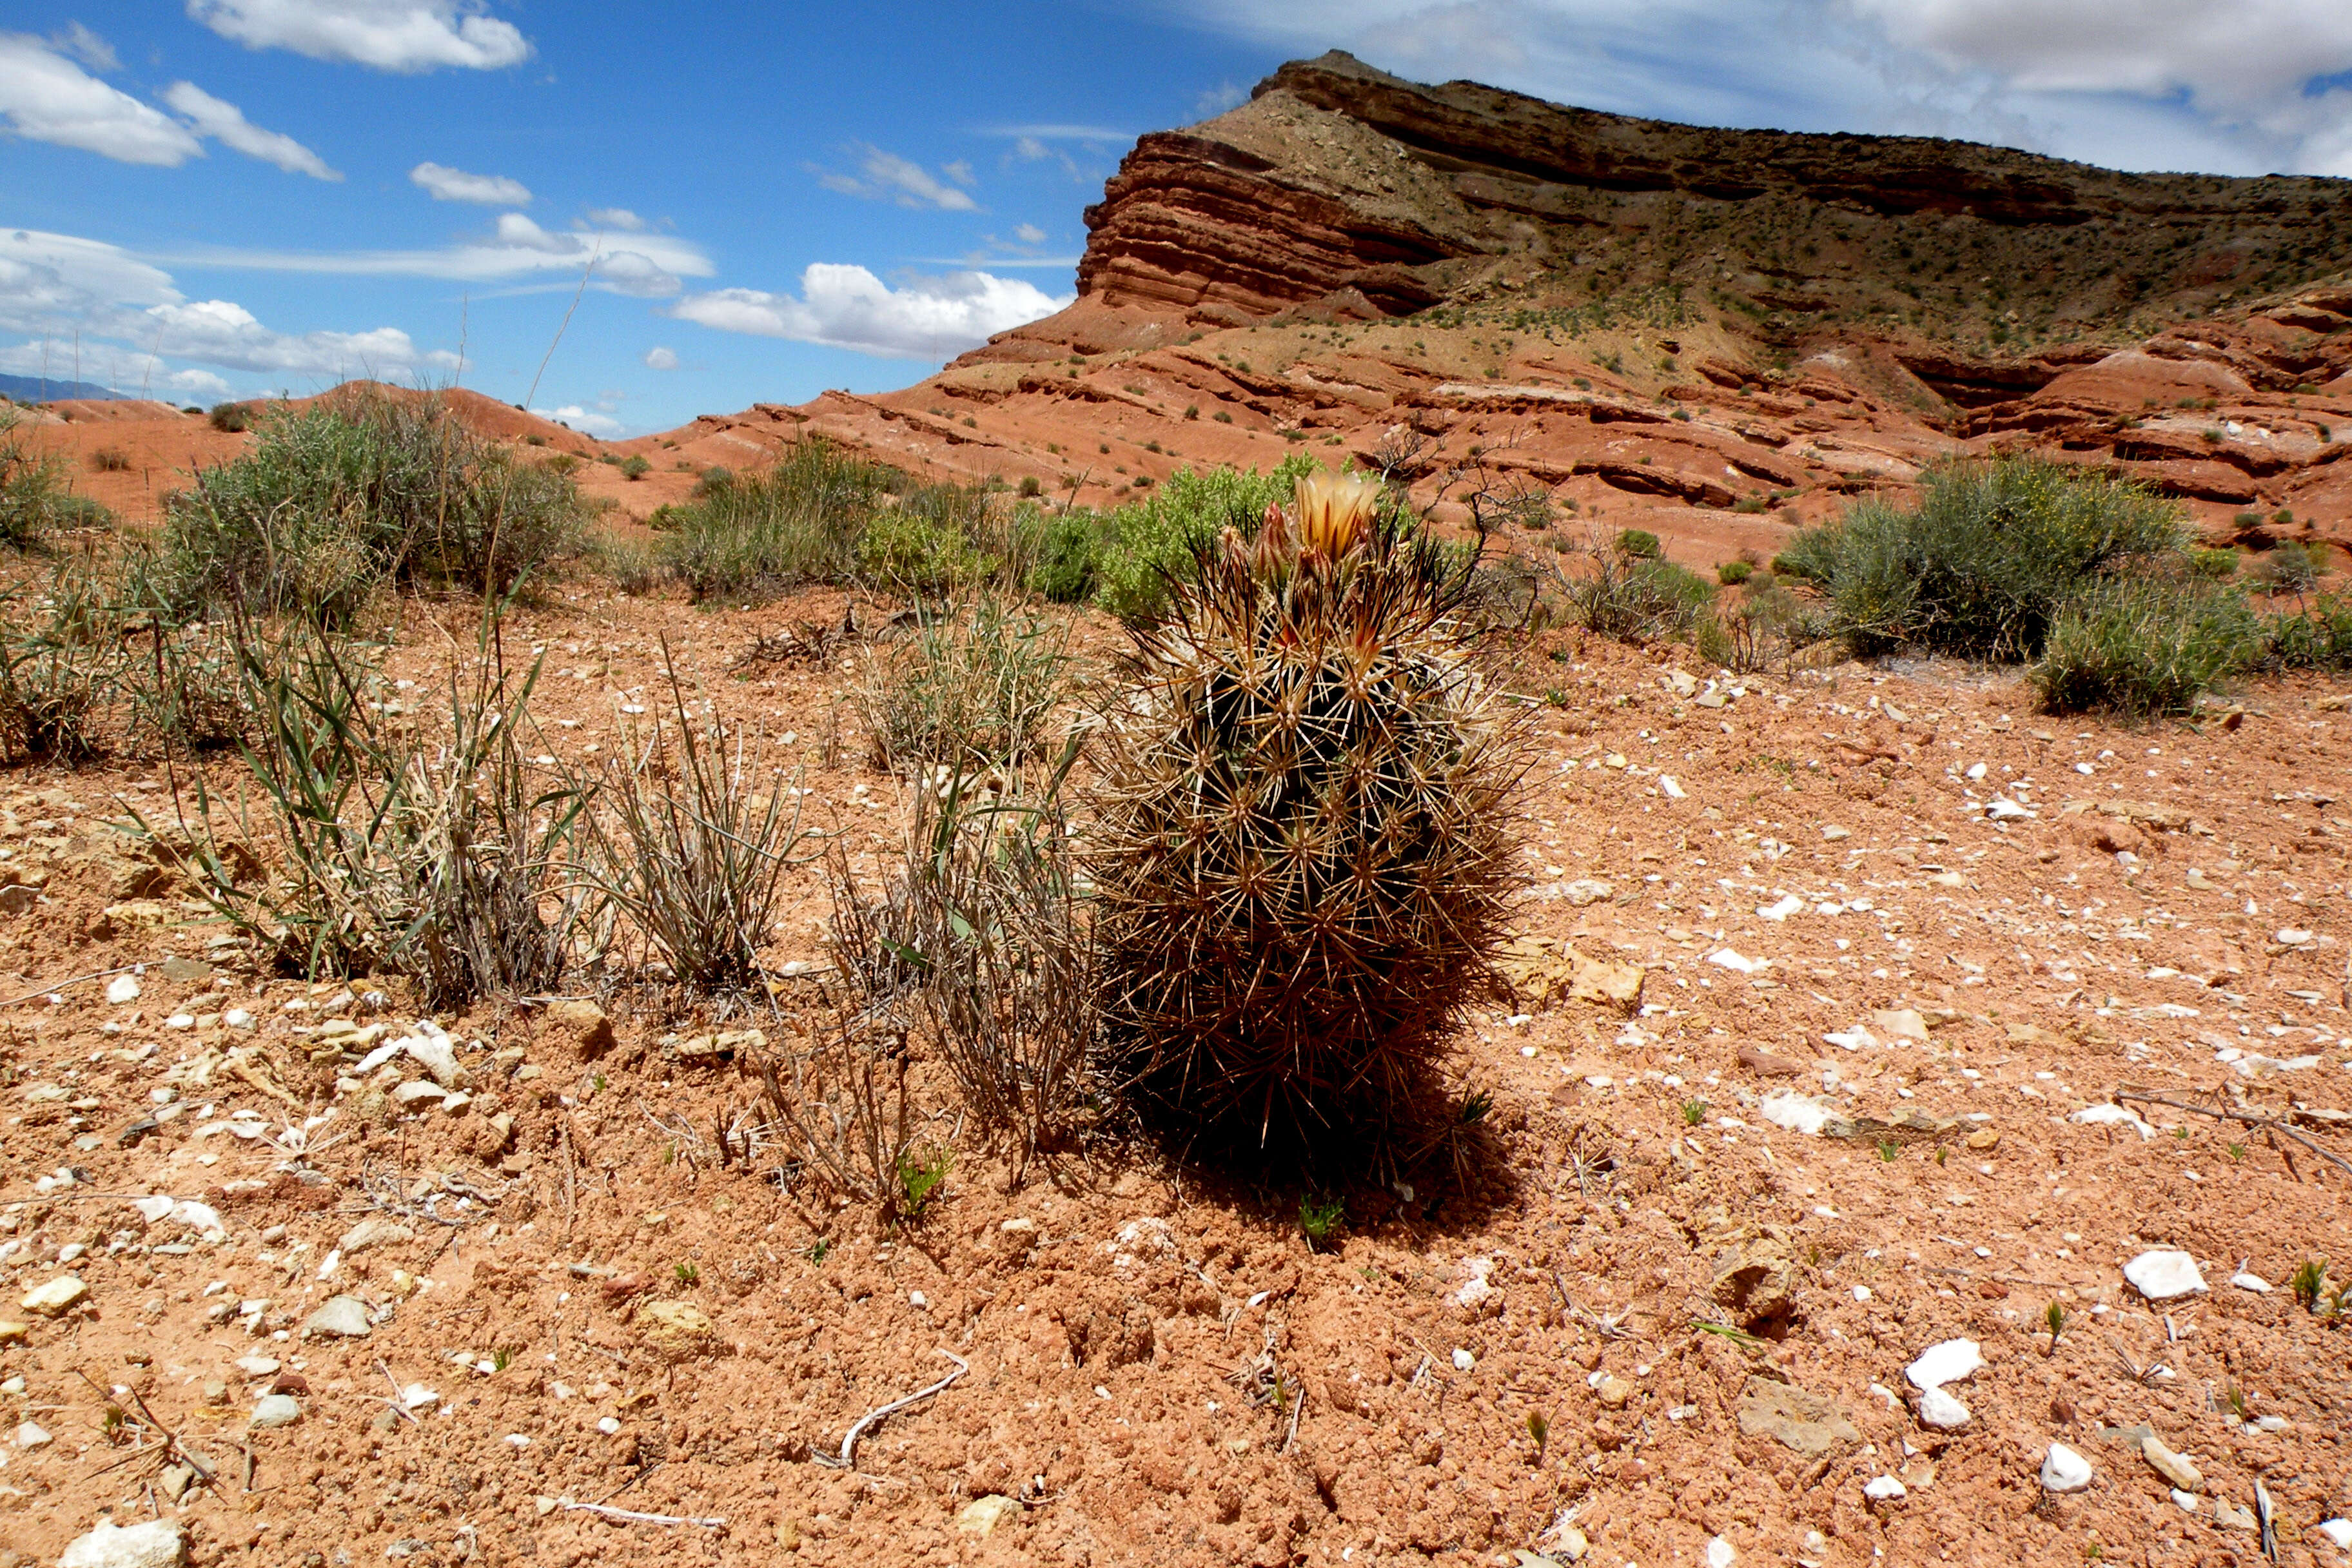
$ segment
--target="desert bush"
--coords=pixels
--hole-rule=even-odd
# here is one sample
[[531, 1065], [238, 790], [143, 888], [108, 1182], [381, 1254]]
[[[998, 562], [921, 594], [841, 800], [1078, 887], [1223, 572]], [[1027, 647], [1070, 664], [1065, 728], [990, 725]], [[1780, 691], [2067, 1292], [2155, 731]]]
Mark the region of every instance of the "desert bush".
[[993, 595], [982, 594], [961, 607], [935, 610], [919, 606], [916, 634], [871, 661], [856, 705], [872, 739], [877, 763], [904, 773], [929, 763], [958, 768], [1021, 768], [1048, 743], [1047, 722], [1069, 692], [1065, 632], [1035, 616], [1016, 612]]
[[1954, 464], [1929, 472], [1916, 509], [1904, 510], [1876, 500], [1864, 500], [1833, 523], [1799, 534], [1775, 565], [1821, 583], [1845, 635], [1864, 652], [1914, 645], [1973, 658], [2015, 659], [2037, 657], [2060, 606], [2104, 578], [2150, 569], [2179, 554], [2184, 538], [2176, 506], [2134, 482], [2041, 459], [2018, 458]]
[[1591, 541], [1585, 549], [1591, 563], [1584, 571], [1563, 580], [1568, 620], [1597, 635], [1632, 643], [1647, 643], [1688, 635], [1699, 625], [1714, 594], [1714, 586], [1685, 568], [1667, 561], [1630, 554], [1622, 548], [1622, 536], [1606, 546]]
[[93, 500], [72, 494], [68, 482], [68, 465], [57, 455], [36, 452], [17, 432], [23, 416], [14, 406], [0, 406], [0, 546], [27, 551], [58, 534], [72, 530], [108, 527], [113, 521], [112, 512]]
[[2264, 628], [2268, 662], [2275, 668], [2290, 669], [2305, 668], [2336, 672], [2352, 670], [2352, 597], [2323, 596], [2294, 614], [2270, 617]]
[[856, 543], [856, 559], [859, 574], [875, 584], [909, 595], [945, 595], [970, 590], [1007, 572], [1015, 551], [1017, 528], [985, 488], [935, 485], [910, 492], [897, 506], [877, 508]]
[[2042, 656], [2031, 675], [2045, 710], [2058, 714], [2105, 710], [2140, 719], [2189, 711], [2217, 679], [2252, 666], [2264, 651], [2263, 627], [2241, 595], [2194, 578], [2121, 577], [2094, 585], [2060, 607], [2050, 626]]
[[615, 465], [626, 479], [634, 481], [642, 479], [644, 475], [651, 470], [651, 462], [643, 456], [632, 454]]
[[1663, 556], [1662, 542], [1654, 532], [1627, 528], [1617, 534], [1613, 542], [1616, 552], [1631, 560], [1656, 560]]
[[2188, 561], [2190, 571], [2199, 576], [2215, 580], [2226, 580], [2235, 575], [2239, 568], [2239, 557], [2235, 551], [2224, 548], [2192, 548], [2188, 551]]
[[980, 1131], [1007, 1146], [1017, 1186], [1033, 1159], [1067, 1138], [1088, 1100], [1097, 1022], [1095, 951], [1082, 910], [1060, 785], [1077, 747], [1063, 752], [1063, 768], [1030, 799], [972, 788], [950, 769], [928, 773], [918, 790], [903, 868], [887, 899], [863, 904], [835, 929], [856, 933], [856, 963], [870, 983], [907, 996], [912, 1015], [944, 1058]]
[[241, 750], [250, 786], [230, 801], [195, 773], [191, 860], [200, 893], [225, 920], [308, 977], [408, 974], [432, 1006], [551, 988], [562, 977], [585, 905], [571, 867], [585, 793], [575, 785], [540, 784], [523, 749], [528, 701], [541, 668], [512, 673], [499, 654], [496, 605], [486, 609], [474, 657], [449, 672], [445, 722], [417, 727], [392, 710], [373, 647], [294, 619], [273, 633], [242, 622], [234, 639], [247, 705], [256, 713], [255, 736]]
[[251, 428], [256, 419], [256, 412], [252, 405], [239, 402], [224, 402], [213, 405], [209, 415], [209, 422], [215, 430], [225, 433], [244, 433]]
[[767, 469], [698, 483], [693, 500], [677, 511], [677, 530], [663, 540], [663, 554], [696, 600], [740, 601], [769, 596], [802, 583], [841, 580], [856, 567], [858, 542], [881, 500], [902, 478], [891, 469], [851, 457], [819, 437], [795, 444]]
[[1755, 568], [1752, 563], [1743, 561], [1733, 561], [1719, 563], [1717, 569], [1718, 582], [1725, 585], [1738, 585], [1748, 582], [1755, 574]]
[[796, 773], [789, 777], [771, 763], [763, 736], [723, 722], [713, 709], [698, 717], [689, 706], [665, 643], [662, 653], [670, 701], [645, 732], [625, 736], [617, 755], [605, 765], [601, 786], [604, 808], [591, 815], [587, 876], [658, 952], [677, 980], [709, 989], [749, 985], [759, 974], [758, 951], [770, 938], [785, 900], [784, 880], [803, 837]]
[[589, 562], [610, 580], [621, 593], [641, 596], [656, 591], [666, 584], [672, 573], [660, 549], [615, 533], [591, 535], [584, 550]]
[[435, 401], [351, 396], [269, 416], [247, 454], [206, 471], [168, 502], [161, 575], [173, 602], [185, 609], [259, 616], [299, 608], [340, 625], [381, 584], [461, 589], [501, 596], [523, 577], [576, 549], [587, 511], [570, 480], [476, 437]]
[[1152, 619], [1166, 609], [1171, 586], [1192, 572], [1197, 553], [1229, 526], [1245, 540], [1255, 537], [1269, 508], [1289, 499], [1299, 478], [1319, 468], [1308, 454], [1293, 453], [1267, 474], [1223, 467], [1204, 473], [1181, 468], [1146, 499], [1118, 507], [1106, 518], [1096, 563], [1097, 605], [1130, 623]]
[[53, 562], [44, 585], [19, 589], [5, 600], [5, 620], [0, 620], [0, 754], [14, 759], [82, 760], [99, 750], [100, 720], [121, 684], [127, 662], [122, 638], [128, 618], [111, 580], [83, 555]]
[[2317, 585], [2324, 562], [2299, 542], [2287, 542], [2277, 544], [2260, 557], [2253, 570], [2256, 580], [2273, 593], [2302, 595], [2309, 592]]
[[94, 471], [109, 473], [128, 472], [132, 466], [130, 457], [118, 447], [100, 447], [90, 454], [89, 462]]
[[[1136, 628], [1120, 694], [1102, 716], [1087, 865], [1094, 881], [1108, 1045], [1147, 1114], [1171, 1131], [1255, 1153], [1281, 1150], [1370, 1163], [1432, 1091], [1434, 1061], [1449, 1031], [1482, 985], [1514, 877], [1508, 824], [1525, 755], [1516, 721], [1478, 673], [1455, 611], [1464, 577], [1426, 537], [1409, 538], [1366, 503], [1340, 512], [1316, 505], [1319, 476], [1300, 480], [1295, 516], [1275, 513], [1254, 542], [1197, 544], [1160, 620]], [[1327, 549], [1300, 551], [1299, 522], [1320, 510]]]

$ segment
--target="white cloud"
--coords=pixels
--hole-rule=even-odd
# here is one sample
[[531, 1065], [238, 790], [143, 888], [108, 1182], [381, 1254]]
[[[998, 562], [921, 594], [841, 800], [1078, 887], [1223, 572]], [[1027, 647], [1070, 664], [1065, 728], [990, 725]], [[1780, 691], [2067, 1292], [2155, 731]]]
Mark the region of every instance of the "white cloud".
[[173, 83], [162, 95], [166, 105], [185, 118], [198, 134], [216, 139], [232, 149], [289, 172], [335, 183], [344, 178], [314, 153], [293, 138], [251, 125], [237, 107], [215, 97], [187, 81]]
[[0, 34], [0, 115], [5, 115], [8, 131], [20, 137], [91, 152], [121, 162], [173, 168], [204, 153], [195, 134], [166, 115], [93, 77], [40, 39], [18, 34]]
[[671, 371], [678, 368], [680, 363], [678, 355], [671, 349], [666, 346], [656, 345], [647, 350], [643, 356], [643, 363], [650, 369], [656, 371]]
[[[867, 199], [893, 201], [903, 206], [967, 211], [977, 210], [973, 199], [963, 191], [935, 177], [919, 164], [869, 144], [853, 143], [848, 150], [856, 158], [856, 173], [847, 174], [812, 167], [826, 189]], [[946, 167], [950, 177], [970, 182], [971, 173], [967, 165], [950, 164]]]
[[[325, 331], [294, 333], [273, 331], [233, 300], [186, 300], [167, 273], [110, 245], [76, 237], [19, 229], [0, 231], [0, 329], [58, 343], [78, 334], [86, 358], [109, 361], [116, 384], [137, 384], [150, 357], [196, 361], [200, 365], [289, 377], [341, 379], [357, 374], [386, 374], [457, 364], [454, 354], [419, 351], [405, 332], [390, 326], [356, 333]], [[183, 373], [181, 366], [152, 371], [158, 379]]]
[[528, 205], [533, 198], [530, 190], [520, 182], [507, 176], [472, 174], [427, 161], [419, 163], [410, 171], [409, 181], [428, 192], [436, 201], [451, 201], [511, 206]]
[[627, 428], [623, 422], [608, 415], [593, 411], [579, 405], [569, 405], [554, 408], [532, 408], [529, 412], [537, 416], [595, 435], [608, 437], [621, 435]]
[[819, 263], [803, 270], [800, 297], [746, 289], [726, 289], [688, 296], [669, 308], [667, 314], [718, 330], [813, 342], [887, 357], [940, 361], [978, 345], [993, 334], [1043, 317], [1069, 305], [1076, 296], [1050, 296], [1025, 281], [971, 271], [908, 279], [895, 290], [862, 266]]
[[[2338, 79], [2352, 68], [2352, 7], [2333, 0], [1789, 0], [1771, 5], [1746, 0], [1301, 0], [1274, 7], [1251, 0], [1172, 0], [1202, 26], [1303, 55], [1339, 46], [1380, 67], [1423, 81], [1465, 78], [1585, 107], [1708, 124], [1939, 135], [1990, 142], [2129, 168], [2262, 173], [2278, 169], [2352, 173], [2352, 97]], [[1046, 127], [1008, 127], [1003, 133], [1045, 140]]]
[[189, 16], [218, 34], [252, 48], [283, 48], [317, 59], [355, 63], [391, 72], [415, 73], [444, 67], [491, 70], [518, 64], [530, 57], [533, 47], [513, 25], [488, 16], [478, 0], [186, 0]]
[[586, 216], [590, 223], [600, 227], [630, 232], [640, 232], [647, 227], [646, 222], [631, 210], [623, 208], [588, 209]]
[[592, 286], [604, 291], [646, 297], [665, 297], [680, 291], [683, 278], [710, 277], [713, 266], [699, 246], [676, 237], [652, 233], [616, 233], [583, 224], [569, 230], [549, 230], [520, 213], [505, 213], [488, 237], [436, 249], [389, 251], [301, 252], [229, 248], [194, 248], [159, 258], [199, 265], [328, 275], [420, 277], [463, 282], [519, 284], [572, 282], [593, 261]]
[[1041, 245], [1047, 237], [1046, 232], [1034, 225], [1024, 222], [1016, 226], [1013, 232], [1015, 238], [1024, 245]]
[[109, 72], [120, 69], [120, 59], [110, 44], [77, 20], [69, 22], [64, 28], [51, 36], [51, 43], [58, 51], [77, 60], [93, 71]]
[[1249, 89], [1230, 79], [1200, 93], [1194, 101], [1193, 111], [1197, 119], [1205, 120], [1219, 116], [1249, 100]]

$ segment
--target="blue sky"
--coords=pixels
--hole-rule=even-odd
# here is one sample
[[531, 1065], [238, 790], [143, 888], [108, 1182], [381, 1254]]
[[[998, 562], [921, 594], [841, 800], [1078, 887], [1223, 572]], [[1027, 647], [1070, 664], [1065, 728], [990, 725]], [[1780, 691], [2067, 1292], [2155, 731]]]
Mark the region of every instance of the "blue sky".
[[610, 436], [657, 429], [752, 403], [904, 385], [987, 335], [1066, 302], [1090, 202], [1135, 133], [1213, 114], [1283, 59], [1336, 46], [1423, 80], [1465, 76], [1595, 107], [1710, 123], [1957, 134], [2127, 167], [2352, 173], [2352, 5], [2338, 0], [1129, 0], [1129, 4], [562, 5], [520, 0], [11, 0], [0, 16], [0, 371], [84, 377], [197, 404], [277, 389], [312, 391], [350, 374], [455, 381]]

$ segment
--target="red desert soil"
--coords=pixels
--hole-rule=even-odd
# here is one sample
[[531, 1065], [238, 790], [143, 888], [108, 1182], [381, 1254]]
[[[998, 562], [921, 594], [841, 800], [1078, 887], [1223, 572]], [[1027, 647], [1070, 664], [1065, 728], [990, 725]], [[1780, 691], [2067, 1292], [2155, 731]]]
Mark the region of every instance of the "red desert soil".
[[[1555, 633], [1521, 654], [1520, 684], [1558, 689], [1528, 815], [1521, 981], [1463, 1037], [1454, 1077], [1493, 1092], [1494, 1158], [1475, 1190], [1353, 1188], [1328, 1252], [1301, 1240], [1297, 1192], [1222, 1184], [1111, 1138], [1018, 1191], [969, 1136], [933, 1212], [897, 1235], [775, 1172], [719, 1162], [712, 1129], [753, 1107], [752, 1083], [678, 1042], [751, 1026], [789, 1043], [807, 1022], [806, 983], [732, 1018], [644, 987], [609, 996], [610, 1048], [534, 1004], [446, 1016], [459, 1090], [390, 1093], [427, 1075], [404, 1058], [341, 1079], [309, 1055], [330, 1018], [409, 1035], [415, 1006], [255, 973], [180, 885], [113, 829], [131, 810], [168, 822], [174, 780], [145, 764], [15, 773], [0, 796], [8, 879], [0, 1212], [5, 1562], [46, 1563], [98, 1521], [183, 1520], [197, 1563], [436, 1562], [1500, 1563], [1520, 1549], [1603, 1563], [1750, 1562], [2254, 1561], [2256, 1484], [2267, 1490], [2284, 1563], [2339, 1560], [2317, 1525], [2348, 1512], [2347, 1331], [2304, 1310], [2286, 1285], [2306, 1258], [2352, 1257], [2346, 1207], [2352, 1043], [2347, 1037], [2347, 698], [2308, 680], [2250, 687], [2228, 721], [2139, 729], [2037, 717], [2016, 679], [1946, 667], [1860, 668], [1738, 680]], [[657, 641], [667, 637], [692, 693], [766, 731], [806, 773], [810, 816], [872, 873], [895, 853], [903, 800], [844, 708], [868, 647], [828, 668], [731, 667], [760, 633], [841, 616], [837, 595], [715, 615], [580, 584], [520, 613], [508, 646], [545, 651], [545, 754], [593, 766], [658, 692]], [[1964, 1337], [1982, 1349], [1957, 1431], [1905, 1374], [1923, 1351]], [[2126, 1284], [2125, 1265], [2164, 1247], [2187, 1251], [2207, 1289], [2157, 1303]], [[397, 662], [422, 701], [451, 644], [415, 610]], [[768, 957], [822, 963], [814, 872]], [[823, 1467], [859, 1417], [953, 1371], [967, 1374], [863, 1434], [853, 1469]], [[2190, 1509], [2133, 1445], [2144, 1426], [2200, 1472]], [[2317, 1146], [2120, 1093], [2135, 1085], [2181, 1104], [2284, 1120]], [[2037, 1475], [2053, 1442], [2093, 1467], [2087, 1490], [2046, 1496]], [[1640, 987], [1624, 1005], [1567, 994], [1577, 977]], [[359, 1336], [305, 1328], [336, 1297]], [[254, 1429], [273, 1389], [299, 1418]], [[215, 1477], [191, 1486], [167, 1430]]]

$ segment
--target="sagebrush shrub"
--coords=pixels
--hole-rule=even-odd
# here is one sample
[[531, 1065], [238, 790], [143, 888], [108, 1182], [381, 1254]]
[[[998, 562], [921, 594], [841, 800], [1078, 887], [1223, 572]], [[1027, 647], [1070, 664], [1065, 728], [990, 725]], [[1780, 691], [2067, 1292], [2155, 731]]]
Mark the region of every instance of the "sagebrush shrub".
[[468, 430], [436, 400], [349, 394], [303, 409], [275, 411], [264, 420], [252, 448], [232, 462], [205, 470], [168, 501], [159, 579], [176, 605], [191, 611], [265, 615], [299, 608], [331, 622], [346, 621], [374, 589], [384, 584], [503, 595], [522, 578], [576, 550], [588, 511], [570, 480], [542, 466], [520, 463]]
[[2184, 537], [2176, 505], [2133, 481], [2038, 458], [2011, 458], [1949, 465], [1927, 474], [1916, 507], [1906, 510], [1875, 499], [1862, 501], [1835, 522], [1800, 533], [1776, 561], [1774, 568], [1820, 583], [1846, 635], [1865, 653], [1912, 645], [1973, 658], [2018, 660], [2039, 655], [2054, 615], [2072, 598], [2102, 579], [2156, 567], [2181, 552]]
[[2126, 577], [2095, 585], [2062, 605], [2050, 626], [2043, 652], [2031, 676], [2046, 710], [2058, 714], [2098, 710], [2141, 718], [2189, 712], [2214, 681], [2254, 664], [2266, 646], [2260, 621], [2239, 594], [2202, 580]]

